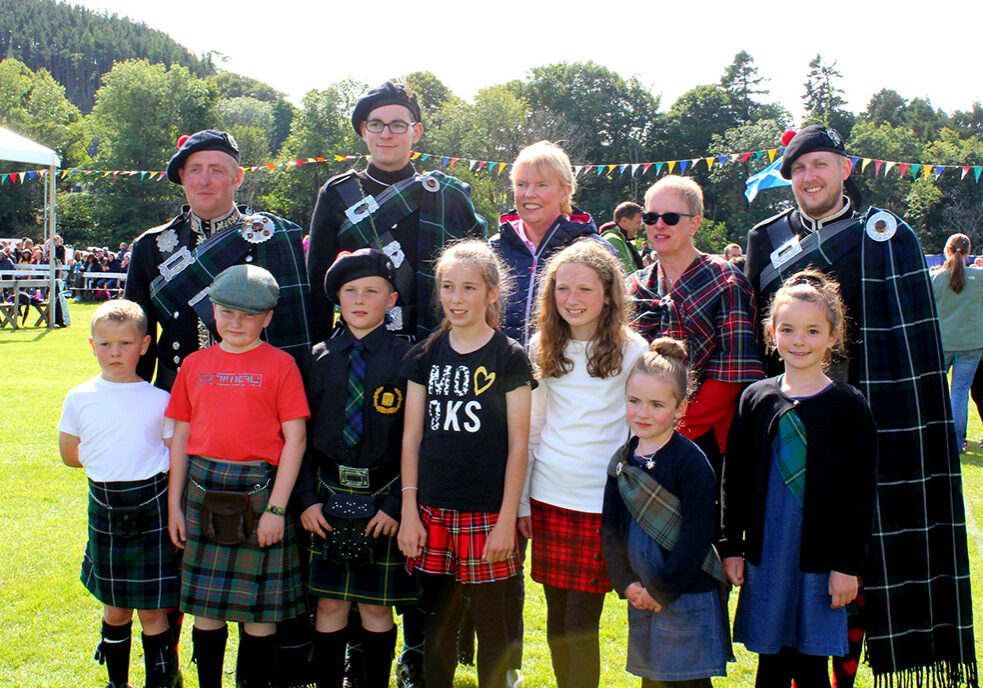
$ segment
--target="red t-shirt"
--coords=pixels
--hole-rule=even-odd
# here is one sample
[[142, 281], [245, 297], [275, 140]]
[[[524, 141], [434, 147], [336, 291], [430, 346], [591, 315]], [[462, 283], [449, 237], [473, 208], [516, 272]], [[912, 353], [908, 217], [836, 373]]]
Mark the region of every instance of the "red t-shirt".
[[265, 460], [276, 467], [285, 442], [281, 428], [284, 422], [310, 416], [301, 375], [293, 358], [264, 341], [259, 347], [243, 353], [228, 353], [216, 345], [189, 355], [179, 370], [165, 415], [177, 421], [190, 422], [190, 433], [186, 453], [232, 461], [248, 461]]

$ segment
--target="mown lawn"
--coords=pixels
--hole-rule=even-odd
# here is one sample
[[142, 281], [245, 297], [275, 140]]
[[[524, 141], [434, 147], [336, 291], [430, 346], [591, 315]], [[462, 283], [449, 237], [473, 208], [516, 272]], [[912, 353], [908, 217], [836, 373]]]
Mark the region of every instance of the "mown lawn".
[[[105, 686], [105, 670], [91, 659], [98, 638], [101, 608], [77, 580], [85, 539], [86, 484], [82, 471], [65, 467], [58, 458], [56, 426], [65, 392], [99, 371], [86, 340], [93, 305], [73, 304], [71, 314], [74, 326], [63, 329], [0, 330], [0, 490], [0, 630], [0, 687]], [[983, 436], [979, 417], [972, 410], [970, 424], [971, 449], [962, 459], [973, 571], [974, 611], [979, 638], [983, 613], [983, 582], [980, 578], [983, 531], [973, 507], [983, 504], [983, 453], [976, 447]], [[528, 580], [527, 591], [524, 673], [527, 688], [553, 685], [545, 631], [545, 605], [540, 586]], [[625, 604], [611, 593], [607, 601], [602, 622], [602, 686], [638, 686], [638, 680], [624, 671], [626, 644]], [[738, 662], [729, 665], [729, 677], [715, 680], [718, 686], [753, 686], [754, 657], [737, 646]], [[188, 688], [197, 686], [194, 666], [190, 666], [190, 624], [186, 624], [182, 645], [182, 663]], [[143, 686], [143, 661], [136, 626], [131, 665], [131, 683]], [[465, 667], [458, 671], [458, 686], [477, 686], [474, 670]], [[873, 684], [869, 670], [862, 666], [858, 686], [868, 688]], [[234, 666], [235, 632], [231, 633], [226, 666]], [[225, 686], [235, 685], [231, 674], [226, 675]]]

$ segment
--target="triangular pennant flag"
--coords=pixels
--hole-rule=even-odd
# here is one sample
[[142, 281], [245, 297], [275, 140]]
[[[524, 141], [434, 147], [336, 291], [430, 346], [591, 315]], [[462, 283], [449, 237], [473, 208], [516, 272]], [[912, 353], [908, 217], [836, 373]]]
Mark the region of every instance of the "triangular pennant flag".
[[613, 165], [608, 165], [607, 169], [607, 173], [609, 174], [615, 170], [617, 166], [612, 164]]
[[499, 163], [497, 174], [501, 175], [503, 171], [508, 167], [505, 163]]
[[983, 172], [983, 166], [974, 166], [975, 181], [978, 183], [980, 178], [981, 172], [982, 170]]
[[884, 161], [880, 160], [875, 160], [875, 176], [879, 174]]
[[754, 152], [754, 161], [756, 161], [760, 159], [764, 154], [764, 152], [762, 151], [758, 151]]
[[642, 174], [644, 175], [648, 170], [651, 167], [652, 163], [646, 163], [643, 165]]
[[469, 169], [470, 171], [474, 171], [477, 164], [477, 160], [471, 160], [469, 164]]
[[777, 153], [777, 149], [769, 149], [767, 152], [769, 160], [769, 162], [774, 162], [775, 156]]
[[64, 179], [70, 173], [66, 170], [62, 170], [59, 175], [60, 179]]
[[490, 162], [489, 165], [488, 170], [489, 172], [493, 172], [495, 168], [498, 163], [494, 162]]
[[860, 158], [855, 156], [850, 157], [851, 163], [851, 169], [855, 168]]
[[460, 159], [458, 158], [451, 158], [449, 164], [450, 169], [454, 169], [454, 164]]
[[872, 159], [868, 158], [863, 158], [862, 160], [861, 169], [861, 173], [865, 172], [865, 171], [867, 167], [872, 161]]
[[631, 165], [631, 175], [634, 176], [638, 170], [641, 165], [640, 163], [636, 163]]
[[598, 165], [597, 167], [596, 165], [597, 175], [600, 176], [605, 172], [607, 168], [606, 167], [602, 165]]
[[[717, 157], [717, 161], [718, 165], [722, 165], [728, 161], [728, 156], [724, 155]], [[736, 157], [736, 155], [732, 157]]]
[[166, 171], [162, 171], [158, 173], [157, 180], [159, 181], [165, 178], [166, 174]]
[[429, 154], [422, 154], [420, 157], [421, 162], [422, 161], [426, 161], [432, 156]]
[[479, 161], [477, 169], [477, 171], [481, 171], [487, 163], [487, 161]]
[[740, 157], [741, 162], [745, 162], [749, 160], [752, 154], [751, 152], [744, 152]]
[[685, 172], [690, 162], [689, 160], [681, 160], [683, 161], [679, 161], [680, 168], [680, 172], [681, 174], [685, 174]]
[[668, 164], [668, 173], [671, 175], [676, 164], [676, 161], [669, 161]]
[[885, 164], [885, 173], [884, 171], [885, 176], [887, 176], [892, 168], [896, 165], [896, 162], [892, 161], [887, 161]]
[[422, 153], [416, 152], [412, 152], [411, 155], [411, 159], [415, 160], [420, 158], [421, 154]]
[[935, 179], [937, 180], [941, 174], [944, 170], [946, 166], [942, 165], [936, 165], [934, 168]]
[[628, 168], [628, 164], [622, 164], [618, 166], [619, 171], [622, 176], [627, 168]]
[[574, 172], [574, 177], [579, 176], [583, 169], [583, 167], [581, 166], [576, 166], [573, 168]]
[[657, 162], [656, 165], [656, 175], [660, 174], [661, 170], [665, 163], [663, 162]]
[[965, 178], [968, 173], [970, 169], [970, 167], [968, 166], [964, 166], [960, 169], [962, 169], [962, 173], [960, 179], [965, 179]]
[[8, 174], [0, 174], [0, 184], [1, 184], [5, 183], [8, 177]]
[[713, 164], [716, 158], [712, 157], [708, 157], [706, 158], [705, 159], [707, 164], [708, 170], [712, 169]]
[[912, 173], [912, 177], [913, 179], [917, 179], [918, 175], [918, 171], [919, 172], [923, 165], [921, 164], [913, 164], [911, 165]]
[[302, 166], [303, 165], [307, 163], [299, 158], [295, 158], [293, 162], [298, 166]]
[[336, 155], [335, 154], [334, 157], [336, 162], [343, 162], [347, 159], [346, 156]]
[[267, 169], [272, 170], [276, 169], [277, 165], [268, 162], [264, 164]]
[[33, 171], [29, 171], [28, 173], [27, 171], [28, 179], [33, 180], [36, 174], [37, 173]]
[[583, 166], [584, 173], [589, 173], [594, 167], [594, 165], [587, 165]]
[[900, 177], [902, 178], [904, 177], [908, 167], [908, 163], [900, 163], [899, 165]]
[[442, 157], [442, 169], [446, 169], [449, 163], [449, 158], [445, 156], [446, 157]]
[[319, 156], [317, 156], [313, 159], [317, 162], [326, 162], [326, 158]]

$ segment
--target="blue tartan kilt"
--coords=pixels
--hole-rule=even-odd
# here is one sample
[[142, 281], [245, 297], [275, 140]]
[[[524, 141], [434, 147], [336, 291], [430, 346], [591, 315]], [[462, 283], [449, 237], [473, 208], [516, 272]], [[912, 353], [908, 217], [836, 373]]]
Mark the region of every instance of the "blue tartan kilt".
[[[272, 623], [297, 616], [305, 611], [304, 593], [293, 519], [285, 518], [284, 540], [266, 548], [259, 547], [256, 529], [268, 503], [276, 470], [268, 464], [239, 464], [218, 462], [191, 455], [185, 495], [186, 542], [181, 569], [181, 609], [190, 614], [218, 620], [259, 623]], [[253, 530], [244, 542], [234, 545], [221, 545], [207, 538], [202, 531], [200, 513], [205, 493], [204, 489], [248, 492], [254, 517]]]
[[[89, 481], [88, 520], [88, 540], [81, 568], [80, 581], [102, 603], [119, 608], [144, 610], [176, 607], [178, 602], [178, 554], [170, 539], [167, 526], [167, 472], [143, 480], [103, 482]], [[114, 508], [139, 506], [139, 526], [132, 536], [125, 537], [112, 532], [110, 514]]]
[[[309, 568], [308, 587], [312, 596], [342, 600], [348, 602], [384, 606], [417, 602], [419, 594], [416, 578], [406, 570], [406, 557], [400, 552], [396, 537], [379, 536], [374, 542], [373, 563], [362, 566], [347, 568], [331, 561], [325, 555], [325, 540], [314, 533], [308, 533]], [[330, 495], [319, 480], [318, 496], [326, 502]], [[359, 490], [348, 490], [339, 486], [331, 486], [335, 492], [361, 494]]]

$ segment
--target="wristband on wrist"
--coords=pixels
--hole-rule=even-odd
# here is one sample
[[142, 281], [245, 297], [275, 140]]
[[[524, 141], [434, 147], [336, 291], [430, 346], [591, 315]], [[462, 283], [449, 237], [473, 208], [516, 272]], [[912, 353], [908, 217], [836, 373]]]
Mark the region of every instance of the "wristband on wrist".
[[270, 513], [277, 516], [285, 517], [286, 513], [286, 508], [284, 507], [276, 506], [272, 504], [268, 504], [265, 509], [265, 512]]
[[401, 491], [413, 490], [418, 491], [418, 487], [414, 486], [403, 486]]

